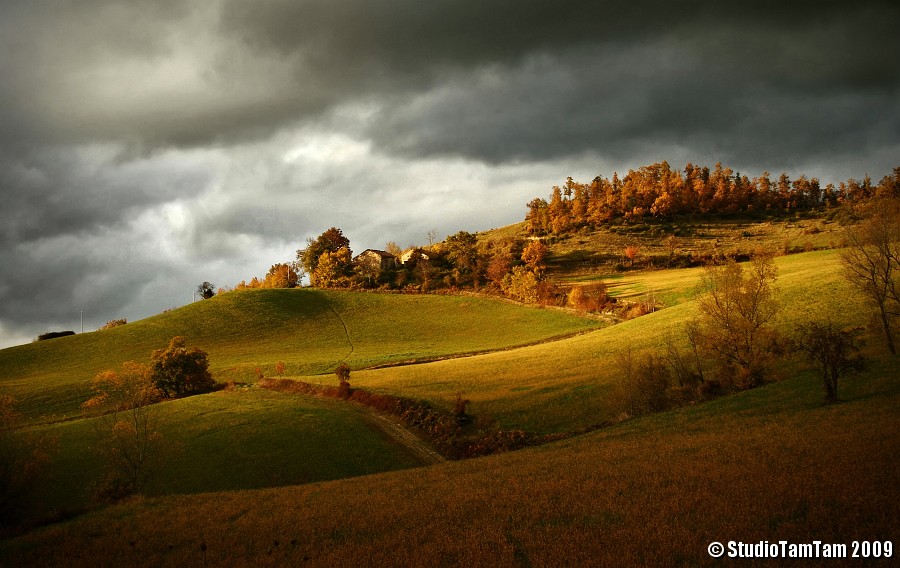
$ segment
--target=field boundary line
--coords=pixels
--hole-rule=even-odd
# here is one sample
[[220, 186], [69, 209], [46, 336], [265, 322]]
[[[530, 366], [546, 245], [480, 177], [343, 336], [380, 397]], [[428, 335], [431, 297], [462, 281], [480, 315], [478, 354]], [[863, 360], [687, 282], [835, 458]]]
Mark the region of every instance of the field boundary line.
[[340, 314], [334, 307], [329, 299], [326, 296], [325, 301], [329, 308], [336, 316], [340, 322], [344, 331], [347, 342], [350, 346], [350, 350], [340, 361], [344, 361], [352, 355], [355, 351], [355, 347], [350, 337], [349, 330], [343, 318]]

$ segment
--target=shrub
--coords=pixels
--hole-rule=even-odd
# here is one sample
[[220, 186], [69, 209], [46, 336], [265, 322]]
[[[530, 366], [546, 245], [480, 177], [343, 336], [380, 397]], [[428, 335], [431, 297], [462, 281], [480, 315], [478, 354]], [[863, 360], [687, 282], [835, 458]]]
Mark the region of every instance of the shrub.
[[671, 406], [669, 392], [671, 385], [669, 371], [664, 358], [651, 354], [646, 354], [639, 360], [634, 359], [630, 347], [619, 357], [618, 365], [622, 375], [619, 392], [620, 404], [623, 410], [632, 416], [636, 416], [666, 410]]
[[75, 335], [75, 331], [61, 331], [57, 332], [50, 332], [39, 335], [36, 340], [41, 341], [67, 336]]
[[184, 337], [176, 336], [170, 342], [169, 346], [165, 349], [155, 350], [151, 356], [151, 365], [153, 381], [166, 397], [187, 395], [211, 391], [217, 386], [208, 369], [209, 364], [207, 353], [196, 348], [186, 349]]
[[127, 324], [127, 319], [123, 318], [124, 319], [116, 319], [108, 321], [106, 324], [99, 329], [100, 331], [110, 329], [117, 327], [122, 326]]
[[339, 381], [338, 393], [340, 398], [345, 400], [349, 399], [352, 393], [349, 381], [351, 369], [346, 362], [341, 362], [335, 369], [335, 374]]
[[569, 294], [568, 299], [569, 305], [577, 309], [589, 312], [599, 312], [609, 303], [608, 289], [605, 283], [598, 282], [573, 287]]
[[453, 413], [456, 418], [458, 424], [465, 424], [471, 422], [471, 418], [467, 413], [467, 408], [470, 403], [469, 399], [463, 399], [463, 392], [457, 392], [455, 402], [454, 401]]

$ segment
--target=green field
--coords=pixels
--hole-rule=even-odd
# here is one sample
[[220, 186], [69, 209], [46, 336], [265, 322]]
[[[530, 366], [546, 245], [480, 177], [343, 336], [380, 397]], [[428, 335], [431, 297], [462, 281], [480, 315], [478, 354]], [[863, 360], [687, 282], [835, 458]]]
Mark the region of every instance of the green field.
[[287, 375], [331, 373], [340, 360], [346, 360], [354, 368], [443, 357], [513, 347], [597, 328], [600, 322], [555, 311], [521, 307], [507, 302], [468, 296], [401, 295], [323, 291], [308, 289], [236, 291], [113, 329], [77, 335], [0, 350], [0, 390], [19, 399], [22, 413], [32, 422], [48, 422], [80, 415], [80, 404], [89, 397], [88, 384], [96, 374], [128, 360], [147, 361], [152, 350], [165, 347], [174, 335], [185, 336], [189, 346], [208, 351], [212, 374], [218, 381], [252, 381], [257, 368], [270, 375], [278, 361], [284, 361]]
[[[372, 426], [366, 410], [332, 400], [293, 396], [256, 388], [239, 388], [159, 404], [159, 430], [162, 435], [161, 463], [155, 470], [145, 494], [192, 493], [288, 485], [351, 477], [424, 465], [415, 455]], [[77, 510], [90, 505], [93, 486], [102, 475], [102, 462], [94, 450], [97, 438], [90, 418], [34, 427], [25, 431], [31, 435], [53, 440], [58, 449], [47, 469], [54, 474], [42, 479], [35, 491], [31, 508], [36, 511]]]
[[[13, 565], [347, 565], [366, 557], [373, 564], [527, 566], [560, 564], [709, 565], [706, 547], [712, 541], [898, 540], [900, 489], [900, 375], [876, 333], [867, 333], [868, 370], [840, 382], [841, 405], [823, 406], [820, 379], [795, 358], [780, 362], [773, 384], [720, 399], [629, 421], [538, 448], [486, 458], [421, 467], [422, 459], [372, 425], [366, 410], [348, 403], [264, 390], [252, 385], [161, 404], [164, 436], [174, 448], [144, 496], [0, 543], [0, 556]], [[178, 332], [209, 353], [217, 377], [242, 379], [285, 360], [288, 377], [335, 385], [331, 369], [343, 357], [353, 364], [352, 386], [428, 401], [448, 409], [459, 391], [472, 401], [470, 413], [495, 418], [498, 426], [543, 433], [568, 432], [618, 418], [613, 398], [621, 378], [617, 356], [627, 347], [637, 352], [661, 352], [670, 333], [679, 342], [684, 322], [696, 316], [700, 269], [626, 273], [615, 283], [621, 296], [639, 295], [652, 288], [667, 308], [611, 327], [558, 310], [537, 309], [471, 296], [410, 296], [304, 290], [254, 291], [231, 294], [112, 330], [0, 351], [5, 386], [27, 401], [31, 432], [52, 434], [60, 444], [33, 506], [77, 509], [88, 502], [86, 492], [99, 472], [86, 419], [40, 424], [40, 413], [77, 416], [76, 402], [93, 373], [128, 358], [140, 358]], [[819, 251], [778, 258], [779, 330], [789, 333], [797, 323], [828, 318], [844, 326], [866, 325], [870, 313], [842, 277], [836, 252]], [[63, 363], [80, 352], [82, 363]]]
[[[610, 407], [610, 394], [620, 379], [617, 357], [628, 345], [635, 351], [663, 352], [668, 332], [681, 343], [683, 323], [697, 315], [696, 303], [688, 300], [696, 296], [701, 272], [697, 269], [648, 272], [631, 276], [629, 286], [652, 287], [662, 295], [681, 294], [681, 303], [639, 318], [563, 340], [469, 358], [435, 362], [422, 365], [361, 371], [353, 374], [353, 384], [374, 390], [429, 400], [448, 407], [460, 390], [471, 400], [473, 413], [492, 415], [502, 426], [541, 432], [569, 431], [613, 418], [617, 410]], [[868, 322], [868, 315], [855, 293], [841, 276], [837, 255], [833, 250], [778, 257], [776, 264], [780, 273], [776, 284], [783, 309], [777, 325], [788, 334], [795, 325], [811, 318], [822, 319], [828, 317], [843, 325], [860, 325]], [[785, 375], [796, 372], [795, 366], [789, 363], [781, 371]]]
[[[900, 523], [900, 474], [896, 460], [900, 446], [900, 379], [889, 364], [880, 363], [847, 384], [842, 405], [822, 406], [820, 386], [806, 375], [701, 405], [651, 416], [558, 443], [504, 455], [352, 479], [282, 488], [155, 498], [140, 498], [0, 544], [0, 556], [16, 566], [115, 566], [354, 565], [362, 558], [372, 565], [414, 566], [439, 565], [543, 566], [548, 565], [721, 565], [706, 553], [711, 541], [850, 543], [855, 540], [896, 540]], [[805, 559], [803, 566], [844, 565], [851, 560]], [[883, 560], [868, 565], [891, 565], [893, 559]]]

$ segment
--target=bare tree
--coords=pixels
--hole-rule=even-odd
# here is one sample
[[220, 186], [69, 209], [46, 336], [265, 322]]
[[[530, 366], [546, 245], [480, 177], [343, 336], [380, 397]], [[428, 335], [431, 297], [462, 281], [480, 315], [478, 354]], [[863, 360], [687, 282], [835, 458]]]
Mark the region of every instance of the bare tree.
[[838, 402], [837, 386], [839, 378], [849, 372], [863, 369], [864, 359], [859, 353], [861, 342], [859, 338], [862, 329], [843, 330], [829, 321], [825, 323], [811, 322], [799, 326], [793, 345], [795, 349], [803, 352], [808, 360], [818, 368], [822, 375], [826, 403]]
[[845, 235], [847, 246], [840, 255], [846, 277], [859, 289], [874, 306], [876, 315], [883, 332], [887, 346], [891, 354], [897, 354], [894, 333], [900, 314], [900, 200], [895, 198], [877, 200], [868, 204], [865, 210], [866, 218], [856, 226], [847, 229]]

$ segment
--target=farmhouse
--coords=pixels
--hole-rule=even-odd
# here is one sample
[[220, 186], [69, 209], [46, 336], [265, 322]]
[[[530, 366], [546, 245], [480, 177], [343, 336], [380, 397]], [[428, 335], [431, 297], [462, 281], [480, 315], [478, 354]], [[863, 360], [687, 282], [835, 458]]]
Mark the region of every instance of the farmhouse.
[[400, 264], [405, 265], [412, 263], [419, 259], [429, 260], [429, 256], [420, 248], [412, 248], [400, 254], [399, 260]]
[[362, 274], [376, 279], [383, 271], [396, 268], [397, 266], [397, 260], [395, 256], [385, 251], [371, 249], [367, 249], [358, 255], [353, 259]]

